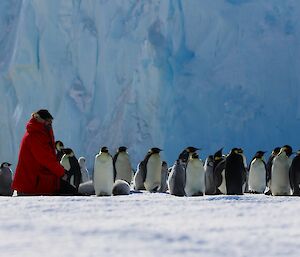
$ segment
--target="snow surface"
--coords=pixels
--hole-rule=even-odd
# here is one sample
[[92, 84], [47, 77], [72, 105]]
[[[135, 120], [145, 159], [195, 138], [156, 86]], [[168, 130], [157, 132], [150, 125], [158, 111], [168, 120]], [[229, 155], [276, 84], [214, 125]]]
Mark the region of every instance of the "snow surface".
[[0, 256], [7, 256], [132, 256], [220, 256], [224, 257], [245, 256], [299, 256], [300, 221], [299, 217], [300, 207], [300, 197], [274, 197], [262, 195], [226, 196], [178, 197], [167, 194], [151, 193], [142, 192], [126, 196], [94, 197], [0, 197]]
[[296, 0], [153, 0], [149, 1], [123, 0], [0, 0], [0, 94], [1, 98], [0, 117], [0, 161], [8, 161], [16, 165], [19, 144], [25, 128], [25, 124], [32, 112], [42, 107], [48, 108], [55, 118], [54, 123], [56, 137], [73, 149], [77, 156], [87, 157], [87, 167], [92, 168], [95, 155], [104, 144], [113, 152], [121, 145], [126, 145], [135, 166], [144, 156], [149, 148], [155, 146], [163, 149], [162, 156], [170, 165], [187, 145], [202, 147], [202, 158], [224, 146], [227, 153], [233, 147], [243, 147], [249, 160], [257, 150], [272, 150], [275, 146], [289, 144], [296, 148], [300, 146], [300, 138], [297, 132], [300, 128], [300, 102], [299, 98], [300, 66], [300, 1]]

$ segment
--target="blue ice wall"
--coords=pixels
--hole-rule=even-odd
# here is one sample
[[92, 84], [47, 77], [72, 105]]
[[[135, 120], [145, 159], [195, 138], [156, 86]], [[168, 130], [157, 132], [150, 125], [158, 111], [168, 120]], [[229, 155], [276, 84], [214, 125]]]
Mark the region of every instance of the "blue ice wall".
[[204, 157], [223, 146], [226, 152], [236, 146], [245, 148], [248, 159], [258, 149], [271, 151], [275, 145], [291, 144], [295, 148], [300, 148], [300, 101], [299, 97], [300, 59], [300, 2], [295, 0], [225, 0], [191, 0], [187, 1], [173, 0], [134, 1], [124, 0], [50, 0], [1, 0], [0, 5], [0, 92], [1, 96], [0, 121], [0, 161], [10, 161], [16, 164], [19, 144], [25, 128], [25, 124], [32, 112], [40, 108], [48, 108], [55, 118], [54, 123], [56, 137], [73, 149], [78, 157], [82, 155], [87, 157], [88, 166], [92, 167], [94, 156], [104, 144], [113, 152], [120, 145], [128, 146], [134, 165], [143, 158], [148, 148], [155, 146], [163, 148], [163, 158], [172, 163], [183, 148], [189, 145], [201, 147], [200, 156]]

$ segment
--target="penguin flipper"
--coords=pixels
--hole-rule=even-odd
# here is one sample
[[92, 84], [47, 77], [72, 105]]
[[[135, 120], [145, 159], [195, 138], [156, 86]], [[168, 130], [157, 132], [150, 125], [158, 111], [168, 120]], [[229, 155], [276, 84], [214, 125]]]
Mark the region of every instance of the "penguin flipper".
[[225, 168], [225, 160], [224, 160], [219, 163], [218, 164], [215, 169], [214, 172], [215, 184], [217, 188], [222, 184], [222, 172]]
[[149, 192], [154, 193], [158, 192], [158, 190], [159, 186], [157, 186], [154, 188]]
[[140, 164], [140, 174], [142, 178], [142, 180], [144, 183], [146, 179], [147, 171], [146, 162], [144, 161], [143, 160]]
[[116, 170], [116, 166], [115, 166], [117, 158], [119, 153], [116, 153], [113, 158], [113, 169], [114, 175], [113, 173], [114, 177], [114, 182], [116, 179], [117, 171]]

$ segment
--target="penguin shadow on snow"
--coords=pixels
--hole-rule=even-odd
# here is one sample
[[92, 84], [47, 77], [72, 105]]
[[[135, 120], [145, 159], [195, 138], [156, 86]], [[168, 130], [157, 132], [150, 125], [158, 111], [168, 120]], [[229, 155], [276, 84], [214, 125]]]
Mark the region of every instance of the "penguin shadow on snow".
[[243, 195], [220, 195], [216, 196], [210, 196], [204, 199], [207, 201], [222, 201], [226, 200], [231, 201], [238, 201], [245, 200], [245, 196]]

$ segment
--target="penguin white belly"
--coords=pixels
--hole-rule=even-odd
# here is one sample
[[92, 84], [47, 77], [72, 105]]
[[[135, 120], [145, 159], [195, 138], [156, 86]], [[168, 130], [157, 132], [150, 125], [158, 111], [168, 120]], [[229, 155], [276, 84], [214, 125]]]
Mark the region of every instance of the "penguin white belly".
[[291, 193], [290, 183], [289, 176], [289, 164], [288, 160], [283, 157], [285, 156], [278, 156], [274, 158], [272, 167], [271, 186], [272, 195], [290, 195]]
[[194, 160], [190, 160], [187, 165], [186, 170], [186, 179], [185, 190], [186, 196], [201, 195], [201, 193], [204, 194], [205, 190], [205, 182], [204, 169], [203, 165], [201, 161], [196, 159]]
[[113, 165], [111, 156], [101, 154], [96, 156], [95, 160], [94, 171], [94, 182], [95, 194], [98, 196], [107, 195], [111, 195], [114, 181], [113, 180]]
[[70, 184], [74, 186], [75, 186], [74, 180], [74, 176], [72, 175], [70, 179]]
[[116, 172], [117, 172], [116, 176], [116, 180], [124, 180], [128, 182], [129, 183], [131, 183], [132, 179], [132, 170], [131, 165], [128, 154], [120, 153], [119, 153], [118, 157], [115, 163]]
[[135, 173], [133, 181], [134, 183], [134, 189], [137, 190], [145, 190], [144, 184], [141, 174], [141, 173], [139, 170]]
[[147, 165], [146, 163], [147, 170], [146, 179], [144, 183], [145, 189], [148, 191], [152, 191], [157, 188], [157, 190], [160, 186], [161, 182], [161, 169], [162, 163], [159, 154], [152, 154], [148, 160]]
[[60, 163], [64, 168], [65, 170], [69, 171], [71, 167], [68, 156], [64, 154], [60, 162]]
[[171, 170], [167, 179], [167, 186], [170, 193], [171, 195], [173, 192], [173, 190], [175, 182], [175, 177], [174, 172], [175, 174], [175, 169], [173, 165], [171, 168]]
[[[69, 162], [69, 158], [66, 154], [64, 155], [63, 156], [60, 162], [60, 163], [64, 168], [66, 171], [70, 171], [71, 167], [70, 160]], [[75, 187], [74, 179], [74, 175], [73, 174], [70, 178], [70, 179], [69, 183], [73, 186]]]
[[222, 176], [222, 182], [220, 186], [218, 188], [221, 192], [223, 194], [227, 194], [226, 181], [225, 174], [225, 170], [224, 168], [221, 174]]
[[262, 161], [254, 160], [251, 164], [250, 170], [249, 173], [249, 179], [248, 184], [249, 182], [249, 187], [250, 191], [256, 192], [259, 193], [263, 193], [266, 187], [266, 172], [264, 163]]
[[288, 165], [290, 169], [293, 159], [292, 158], [288, 158]]

